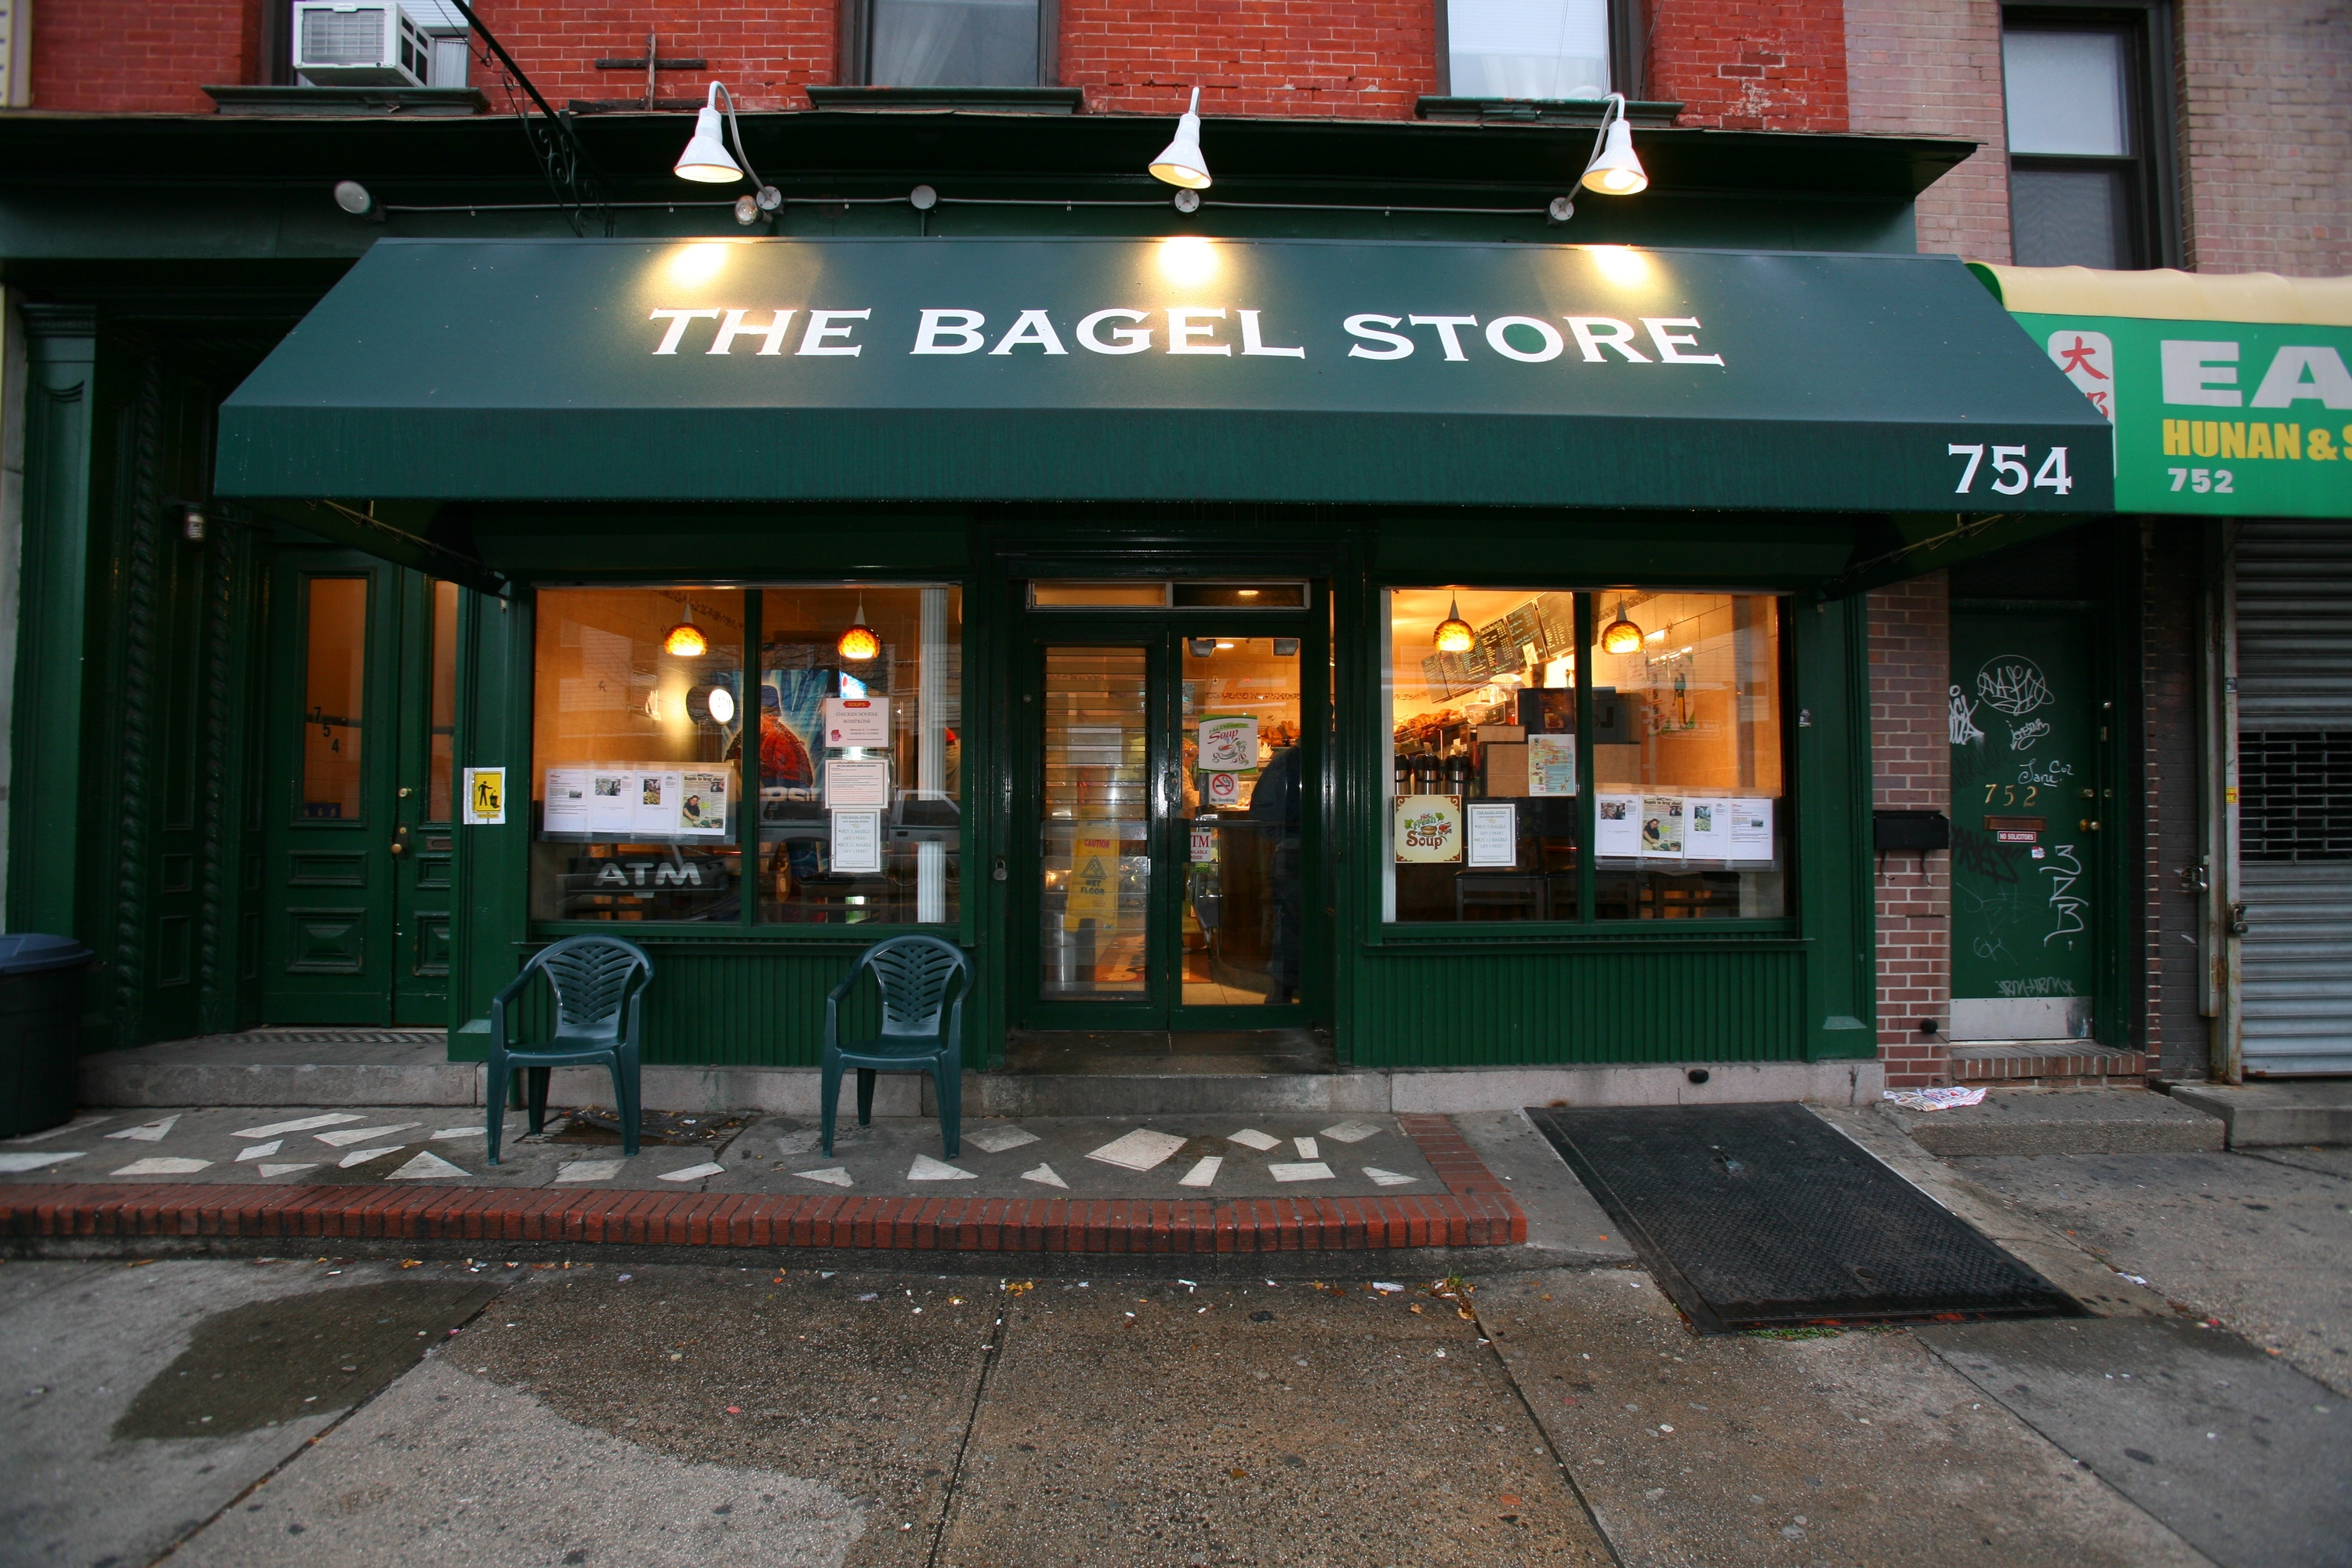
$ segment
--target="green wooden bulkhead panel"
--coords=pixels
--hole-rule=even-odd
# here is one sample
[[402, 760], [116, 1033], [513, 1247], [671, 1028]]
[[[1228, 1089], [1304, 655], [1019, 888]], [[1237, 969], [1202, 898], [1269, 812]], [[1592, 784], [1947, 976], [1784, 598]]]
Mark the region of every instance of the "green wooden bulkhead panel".
[[[2110, 429], [1961, 267], [1947, 258], [1627, 249], [1583, 246], [1158, 238], [379, 242], [223, 407], [218, 489], [236, 496], [370, 500], [769, 501], [1109, 500], [1910, 510], [1951, 505], [1961, 478], [2003, 511], [2099, 512], [2110, 506]], [[2045, 482], [1992, 492], [1996, 468], [1950, 447], [2015, 447]]]

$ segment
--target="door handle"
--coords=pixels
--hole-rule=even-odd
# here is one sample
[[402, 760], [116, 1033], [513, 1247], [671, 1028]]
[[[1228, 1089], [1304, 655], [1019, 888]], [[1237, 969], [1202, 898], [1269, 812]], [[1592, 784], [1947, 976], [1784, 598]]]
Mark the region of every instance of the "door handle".
[[2086, 832], [2100, 832], [2102, 825], [2099, 821], [2091, 819], [2079, 819], [2079, 830]]
[[408, 826], [404, 824], [395, 826], [393, 839], [389, 847], [391, 854], [396, 857], [407, 854], [410, 848]]

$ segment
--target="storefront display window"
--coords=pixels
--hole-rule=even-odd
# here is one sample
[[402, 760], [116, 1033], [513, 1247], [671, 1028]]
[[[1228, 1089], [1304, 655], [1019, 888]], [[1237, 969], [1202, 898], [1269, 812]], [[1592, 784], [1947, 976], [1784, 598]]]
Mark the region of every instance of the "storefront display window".
[[1594, 595], [1591, 665], [1596, 914], [1601, 920], [1773, 917], [1785, 913], [1787, 813], [1784, 806], [1778, 600], [1767, 595], [1628, 589]]
[[957, 918], [961, 837], [961, 604], [954, 586], [802, 586], [762, 590], [759, 703], [758, 911], [760, 920], [802, 923], [941, 923]]
[[744, 626], [740, 590], [680, 587], [545, 590], [538, 595], [533, 794], [537, 825], [532, 849], [533, 917], [543, 920], [733, 921], [740, 910], [737, 811]]
[[1383, 916], [1390, 922], [1557, 921], [1594, 921], [1782, 916], [1787, 867], [1778, 600], [1769, 595], [1646, 590], [1571, 591], [1438, 587], [1387, 591], [1389, 749]]
[[1386, 919], [1401, 921], [1554, 921], [1579, 919], [1580, 776], [1575, 721], [1576, 595], [1556, 591], [1425, 588], [1388, 592], [1390, 757]]
[[961, 594], [951, 586], [833, 584], [757, 589], [684, 587], [544, 590], [538, 600], [533, 918], [741, 923], [746, 916], [743, 850], [754, 844], [748, 908], [754, 921], [802, 924], [939, 924], [956, 919], [960, 851]]

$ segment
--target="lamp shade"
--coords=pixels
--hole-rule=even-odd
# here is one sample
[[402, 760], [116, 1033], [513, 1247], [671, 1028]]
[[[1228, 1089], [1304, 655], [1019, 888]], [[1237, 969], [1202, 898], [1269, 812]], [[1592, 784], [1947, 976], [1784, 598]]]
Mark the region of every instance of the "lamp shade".
[[707, 106], [698, 110], [695, 132], [675, 165], [674, 172], [678, 177], [691, 181], [718, 184], [732, 183], [743, 177], [742, 171], [723, 144], [723, 130], [719, 112], [716, 107]]
[[846, 661], [862, 663], [876, 658], [881, 650], [881, 643], [877, 633], [865, 623], [863, 606], [861, 598], [855, 622], [837, 639], [836, 649], [842, 658]]
[[1643, 645], [1644, 634], [1640, 626], [1626, 617], [1623, 605], [1621, 600], [1616, 618], [1601, 631], [1600, 641], [1602, 652], [1617, 655], [1639, 652]]
[[1199, 88], [1193, 88], [1189, 109], [1181, 115], [1175, 137], [1150, 164], [1150, 173], [1160, 181], [1188, 190], [1208, 189], [1213, 182], [1200, 146]]
[[1450, 602], [1449, 616], [1438, 625], [1433, 633], [1433, 643], [1437, 652], [1456, 654], [1467, 652], [1475, 646], [1475, 631], [1459, 616], [1457, 596]]
[[1583, 174], [1581, 183], [1586, 188], [1601, 194], [1630, 195], [1641, 193], [1648, 184], [1646, 174], [1633, 147], [1629, 126], [1621, 110], [1604, 129], [1600, 152]]
[[664, 634], [663, 650], [667, 656], [682, 658], [698, 658], [707, 654], [709, 646], [705, 633], [692, 622], [690, 602], [681, 621], [670, 626]]

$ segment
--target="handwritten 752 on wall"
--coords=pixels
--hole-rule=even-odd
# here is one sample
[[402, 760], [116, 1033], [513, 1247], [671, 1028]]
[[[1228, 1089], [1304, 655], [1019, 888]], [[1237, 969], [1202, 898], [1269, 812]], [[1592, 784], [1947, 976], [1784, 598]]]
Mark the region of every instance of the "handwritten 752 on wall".
[[2029, 479], [2029, 447], [2021, 445], [1950, 444], [1947, 456], [1967, 458], [1954, 494], [1970, 494], [1990, 453], [1990, 489], [1992, 492], [2007, 496], [2021, 495], [2030, 488], [2047, 488], [2061, 495], [2070, 494], [2074, 482], [2068, 468], [2068, 447], [2049, 447], [2038, 470], [2032, 471]]

